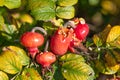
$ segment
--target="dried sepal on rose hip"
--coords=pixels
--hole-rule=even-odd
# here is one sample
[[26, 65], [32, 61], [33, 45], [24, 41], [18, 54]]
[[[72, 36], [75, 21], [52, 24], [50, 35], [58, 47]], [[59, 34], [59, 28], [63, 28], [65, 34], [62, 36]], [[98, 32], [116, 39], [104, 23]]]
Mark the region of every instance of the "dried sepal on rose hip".
[[50, 67], [50, 65], [56, 61], [56, 57], [55, 54], [54, 54], [51, 52], [42, 52], [36, 56], [36, 61], [37, 63], [42, 65], [42, 67]]
[[67, 52], [68, 48], [69, 45], [71, 40], [72, 40], [73, 33], [73, 29], [72, 28], [70, 29], [62, 27], [63, 28], [60, 28], [55, 32], [51, 38], [50, 43], [50, 48], [53, 53], [57, 55], [63, 55]]
[[21, 36], [20, 41], [23, 46], [26, 47], [29, 53], [29, 54], [33, 59], [35, 57], [36, 53], [38, 53], [39, 52], [38, 47], [42, 46], [44, 42], [44, 36], [41, 34], [37, 32], [34, 31], [36, 30], [40, 30], [46, 35], [46, 32], [45, 31], [43, 32], [43, 29], [39, 27], [34, 27], [36, 28], [33, 28], [31, 32], [26, 32]]

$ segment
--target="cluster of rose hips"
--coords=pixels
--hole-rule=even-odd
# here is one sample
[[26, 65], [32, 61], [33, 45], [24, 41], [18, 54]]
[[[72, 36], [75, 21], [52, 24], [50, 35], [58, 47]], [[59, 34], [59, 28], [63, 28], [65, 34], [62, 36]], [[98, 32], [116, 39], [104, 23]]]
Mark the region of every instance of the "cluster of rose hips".
[[[57, 31], [55, 31], [55, 33], [51, 36], [50, 41], [50, 50], [52, 51], [48, 51], [40, 52], [38, 49], [38, 47], [42, 46], [44, 42], [44, 36], [41, 34], [37, 32], [34, 31], [38, 29], [40, 30], [45, 34], [43, 35], [47, 35], [48, 34], [44, 31], [45, 30], [39, 27], [35, 27], [31, 32], [27, 32], [22, 35], [20, 40], [22, 45], [26, 47], [28, 51], [30, 56], [35, 59], [37, 63], [42, 65], [44, 67], [48, 67], [53, 63], [56, 61], [56, 55], [60, 56], [63, 55], [69, 50], [74, 53], [74, 47], [78, 46], [81, 42], [85, 39], [89, 32], [89, 28], [87, 24], [86, 24], [84, 19], [83, 18], [77, 19], [79, 18], [76, 18], [72, 20], [67, 22], [64, 26], [65, 27], [59, 27]], [[37, 54], [38, 53], [40, 54]]]

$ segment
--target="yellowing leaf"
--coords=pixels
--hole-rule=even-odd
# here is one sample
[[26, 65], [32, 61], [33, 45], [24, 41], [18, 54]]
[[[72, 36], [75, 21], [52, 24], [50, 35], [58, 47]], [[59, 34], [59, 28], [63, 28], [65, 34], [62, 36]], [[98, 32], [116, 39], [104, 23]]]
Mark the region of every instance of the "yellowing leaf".
[[107, 38], [106, 42], [108, 43], [113, 41], [119, 37], [120, 35], [120, 26], [118, 24], [117, 26], [113, 26], [110, 31]]
[[4, 23], [4, 20], [3, 16], [0, 15], [0, 25], [1, 27]]
[[8, 76], [7, 75], [7, 74], [1, 71], [0, 72], [0, 80], [9, 80]]
[[23, 22], [26, 22], [32, 24], [33, 22], [33, 18], [28, 14], [23, 14], [20, 16], [20, 20]]
[[118, 50], [119, 51], [115, 50], [117, 51], [114, 50], [112, 51], [115, 58], [117, 62], [120, 62], [120, 51]]
[[68, 54], [63, 55], [60, 59], [60, 61], [68, 62], [69, 61], [81, 62], [85, 62], [84, 58], [80, 55], [70, 53]]
[[62, 68], [62, 73], [66, 80], [93, 80], [94, 76], [94, 72], [92, 68], [88, 65], [86, 64], [84, 58], [80, 55], [69, 53], [70, 54], [66, 54], [60, 58], [60, 61], [63, 61]]
[[63, 6], [71, 6], [77, 3], [79, 1], [77, 0], [57, 0], [58, 5]]
[[120, 36], [112, 42], [109, 43], [110, 45], [115, 47], [120, 48]]
[[102, 41], [98, 36], [98, 35], [95, 34], [93, 37], [93, 40], [96, 46], [101, 46], [103, 44]]
[[37, 71], [33, 68], [25, 68], [27, 69], [23, 70], [22, 74], [15, 79], [17, 80], [44, 80], [42, 78]]
[[78, 62], [70, 61], [69, 62], [65, 62], [62, 66], [62, 73], [66, 80], [93, 80], [94, 78], [94, 72], [90, 66], [83, 62], [79, 62], [78, 64]]
[[16, 56], [18, 55], [11, 51], [5, 51], [1, 53], [0, 56], [0, 70], [1, 70], [7, 73], [11, 74], [15, 74], [21, 71], [22, 67], [22, 65], [19, 58]]
[[109, 33], [112, 27], [110, 26], [112, 25], [107, 25], [103, 31], [98, 34], [98, 35], [100, 38], [102, 42], [102, 43], [106, 43], [106, 40]]
[[107, 52], [105, 55], [105, 58], [100, 60], [96, 60], [95, 63], [95, 65], [98, 71], [104, 74], [114, 74], [118, 71], [120, 67], [118, 63], [117, 64], [116, 60], [112, 54], [112, 53]]
[[17, 54], [18, 59], [19, 58], [22, 65], [28, 65], [30, 61], [30, 58], [28, 57], [26, 52], [22, 49], [18, 47], [14, 46], [8, 46], [7, 49]]
[[4, 6], [4, 4], [7, 8], [12, 9], [20, 7], [21, 3], [21, 0], [0, 0], [0, 6]]

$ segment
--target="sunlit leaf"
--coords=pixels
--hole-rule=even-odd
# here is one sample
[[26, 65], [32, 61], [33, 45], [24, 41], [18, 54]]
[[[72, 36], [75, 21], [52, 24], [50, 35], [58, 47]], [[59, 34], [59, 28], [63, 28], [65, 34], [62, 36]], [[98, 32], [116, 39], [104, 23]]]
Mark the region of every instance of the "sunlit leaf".
[[27, 6], [29, 10], [33, 10], [39, 8], [47, 7], [54, 8], [55, 6], [55, 2], [51, 0], [28, 0], [28, 6]]
[[120, 48], [120, 35], [118, 38], [113, 41], [109, 43], [110, 45], [115, 47]]
[[11, 74], [15, 74], [21, 71], [22, 67], [22, 65], [19, 58], [18, 59], [17, 54], [11, 51], [5, 51], [1, 53], [0, 56], [0, 70], [1, 70], [7, 73]]
[[26, 52], [22, 49], [18, 47], [14, 46], [7, 46], [9, 47], [5, 47], [11, 51], [15, 52], [16, 53], [18, 58], [19, 58], [22, 65], [28, 65], [30, 61], [29, 57], [28, 57]]
[[8, 76], [7, 75], [7, 74], [1, 71], [0, 72], [0, 80], [9, 80]]
[[55, 18], [55, 10], [53, 8], [47, 7], [43, 7], [45, 8], [39, 8], [32, 10], [32, 13], [31, 13], [35, 18], [37, 20], [49, 20]]
[[60, 61], [63, 61], [62, 68], [62, 73], [64, 77], [68, 80], [93, 80], [94, 76], [94, 72], [90, 66], [86, 64], [84, 58], [80, 55], [69, 53], [70, 54], [66, 54], [60, 58]]
[[25, 68], [27, 69], [23, 70], [22, 74], [15, 79], [17, 80], [44, 80], [42, 78], [37, 71], [33, 68]]
[[73, 18], [75, 14], [75, 10], [73, 6], [62, 7], [58, 6], [56, 10], [56, 15], [61, 18], [68, 19], [69, 19]]
[[85, 62], [84, 58], [80, 55], [69, 53], [70, 54], [63, 55], [60, 59], [60, 61], [68, 62], [69, 61], [81, 62]]
[[79, 1], [77, 0], [57, 0], [58, 5], [63, 6], [71, 6], [77, 3]]
[[28, 14], [23, 14], [20, 16], [20, 20], [23, 22], [29, 23], [32, 24], [33, 22], [33, 18]]
[[62, 72], [63, 76], [67, 79], [65, 80], [93, 80], [94, 78], [94, 71], [93, 70], [90, 66], [83, 62], [78, 62], [80, 63], [73, 61], [68, 61], [70, 62], [65, 62], [62, 66]]
[[117, 26], [113, 26], [110, 31], [107, 38], [106, 42], [109, 42], [107, 43], [114, 41], [116, 39], [120, 36], [120, 26], [118, 24]]
[[6, 6], [7, 8], [12, 9], [20, 7], [21, 3], [21, 0], [0, 0], [0, 6]]

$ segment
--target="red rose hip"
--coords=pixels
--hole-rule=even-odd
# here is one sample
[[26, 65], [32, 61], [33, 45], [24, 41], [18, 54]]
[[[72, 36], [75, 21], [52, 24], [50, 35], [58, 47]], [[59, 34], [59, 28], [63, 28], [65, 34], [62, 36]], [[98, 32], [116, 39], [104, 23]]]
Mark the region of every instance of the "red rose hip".
[[23, 34], [20, 39], [21, 44], [27, 48], [29, 52], [29, 54], [33, 59], [34, 57], [35, 56], [38, 51], [39, 53], [38, 46], [40, 46], [44, 43], [44, 39], [43, 35], [35, 32], [27, 32]]
[[50, 48], [53, 53], [57, 55], [63, 55], [67, 52], [68, 48], [69, 45], [71, 40], [72, 40], [73, 33], [73, 29], [61, 28], [59, 28], [52, 37], [50, 43]]
[[56, 56], [51, 52], [43, 52], [45, 53], [41, 53], [36, 56], [36, 61], [37, 63], [42, 65], [44, 67], [48, 67], [53, 63], [56, 61]]

